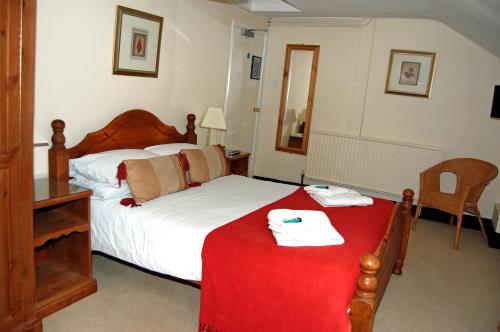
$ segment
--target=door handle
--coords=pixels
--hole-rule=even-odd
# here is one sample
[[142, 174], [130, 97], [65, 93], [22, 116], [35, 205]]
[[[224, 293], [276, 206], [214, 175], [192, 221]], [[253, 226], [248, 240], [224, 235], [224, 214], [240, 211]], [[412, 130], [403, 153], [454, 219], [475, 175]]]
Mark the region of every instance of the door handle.
[[261, 111], [260, 107], [255, 107], [255, 105], [252, 109], [253, 112], [259, 113]]

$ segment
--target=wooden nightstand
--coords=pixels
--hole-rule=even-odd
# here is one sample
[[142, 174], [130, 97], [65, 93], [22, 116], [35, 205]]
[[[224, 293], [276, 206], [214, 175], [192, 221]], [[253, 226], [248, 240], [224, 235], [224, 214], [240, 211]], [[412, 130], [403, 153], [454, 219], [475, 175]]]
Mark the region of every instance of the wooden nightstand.
[[34, 215], [33, 246], [35, 253], [36, 285], [36, 317], [42, 318], [69, 305], [90, 294], [96, 292], [97, 288], [96, 280], [92, 277], [92, 265], [90, 247], [90, 204], [89, 200], [92, 193], [89, 189], [70, 184], [66, 182], [46, 178], [34, 181], [33, 211]]
[[250, 153], [242, 152], [241, 154], [236, 156], [230, 157], [228, 157], [231, 163], [231, 173], [237, 175], [248, 176], [248, 166]]

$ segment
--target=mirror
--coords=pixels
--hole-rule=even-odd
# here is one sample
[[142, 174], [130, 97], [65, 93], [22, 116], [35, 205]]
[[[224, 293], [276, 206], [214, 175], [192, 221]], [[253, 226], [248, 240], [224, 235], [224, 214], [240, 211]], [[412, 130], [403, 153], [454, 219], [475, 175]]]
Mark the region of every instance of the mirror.
[[314, 45], [294, 45], [288, 44], [286, 48], [279, 116], [278, 123], [276, 143], [276, 150], [306, 155], [308, 142], [314, 95], [319, 53], [320, 46]]

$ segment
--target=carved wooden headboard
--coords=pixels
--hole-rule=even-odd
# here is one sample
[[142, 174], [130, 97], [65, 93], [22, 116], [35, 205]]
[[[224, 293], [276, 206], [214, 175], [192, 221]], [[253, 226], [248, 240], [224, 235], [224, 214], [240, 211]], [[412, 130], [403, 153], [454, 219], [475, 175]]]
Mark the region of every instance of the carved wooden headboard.
[[67, 149], [64, 144], [66, 140], [64, 133], [65, 124], [63, 120], [56, 120], [52, 121], [53, 136], [52, 137], [52, 146], [49, 150], [49, 177], [56, 178], [62, 180], [68, 180], [68, 167], [69, 159], [76, 158], [89, 154], [118, 149], [141, 149], [153, 145], [171, 143], [187, 143], [196, 144], [197, 140], [194, 122], [197, 117], [193, 114], [187, 115], [187, 131], [183, 134], [179, 133], [175, 127], [163, 123], [156, 116], [149, 112], [143, 110], [135, 109], [123, 113], [114, 118], [110, 123], [100, 130], [94, 132], [88, 133], [82, 141], [73, 147]]

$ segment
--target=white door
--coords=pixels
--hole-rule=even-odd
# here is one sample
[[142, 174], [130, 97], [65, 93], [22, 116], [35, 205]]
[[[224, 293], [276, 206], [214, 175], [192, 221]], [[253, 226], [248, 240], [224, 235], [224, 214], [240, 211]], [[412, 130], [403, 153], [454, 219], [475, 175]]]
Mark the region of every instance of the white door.
[[238, 149], [244, 152], [248, 152], [252, 153], [249, 165], [249, 176], [253, 176], [253, 162], [255, 155], [255, 145], [259, 116], [258, 110], [260, 106], [261, 83], [263, 78], [263, 60], [264, 51], [267, 35], [266, 31], [258, 31], [249, 27], [245, 27], [233, 22], [228, 79], [225, 107], [225, 116], [227, 128], [223, 135], [222, 142], [228, 149]]

